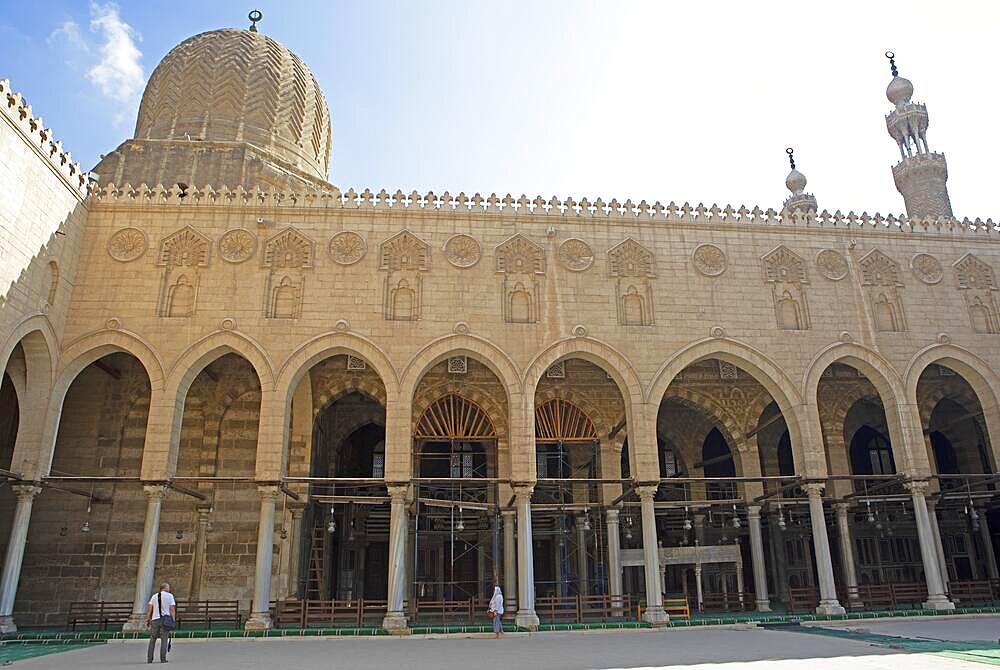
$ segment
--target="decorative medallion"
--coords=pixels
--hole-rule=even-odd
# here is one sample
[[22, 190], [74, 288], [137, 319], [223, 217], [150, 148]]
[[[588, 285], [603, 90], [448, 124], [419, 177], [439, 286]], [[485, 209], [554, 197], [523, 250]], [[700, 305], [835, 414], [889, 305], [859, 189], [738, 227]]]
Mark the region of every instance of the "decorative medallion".
[[146, 236], [142, 231], [136, 228], [124, 228], [114, 233], [109, 240], [107, 247], [109, 255], [114, 259], [123, 262], [129, 262], [138, 259], [145, 253], [147, 246]]
[[726, 338], [726, 331], [723, 327], [719, 326], [715, 326], [710, 329], [710, 336], [714, 338]]
[[454, 331], [457, 334], [467, 334], [470, 332], [470, 328], [467, 322], [461, 321], [455, 324]]
[[345, 332], [349, 330], [350, 326], [348, 321], [344, 319], [339, 319], [335, 324], [335, 329], [340, 332]]
[[943, 277], [943, 269], [941, 263], [932, 255], [925, 253], [918, 253], [911, 258], [910, 265], [915, 276], [921, 281], [926, 284], [936, 284], [942, 281]]
[[587, 337], [588, 331], [586, 327], [582, 325], [577, 325], [572, 328], [572, 334], [576, 337]]
[[718, 276], [724, 273], [727, 267], [727, 260], [723, 250], [712, 244], [702, 244], [695, 249], [692, 257], [696, 270], [702, 274], [711, 277]]
[[466, 268], [474, 266], [481, 259], [481, 247], [478, 241], [468, 235], [462, 234], [456, 234], [447, 240], [444, 246], [444, 252], [447, 259], [453, 266], [461, 268]]
[[851, 343], [854, 339], [850, 332], [846, 331], [842, 331], [839, 335], [840, 342], [845, 343]]
[[233, 229], [224, 233], [219, 241], [219, 249], [221, 257], [226, 261], [232, 263], [241, 263], [252, 257], [256, 250], [258, 242], [256, 236], [248, 230], [242, 229]]
[[558, 257], [563, 266], [570, 271], [579, 272], [584, 271], [590, 268], [594, 262], [594, 258], [592, 250], [588, 244], [581, 240], [576, 238], [569, 238], [560, 245], [558, 253]]
[[827, 249], [820, 252], [817, 257], [816, 262], [818, 268], [821, 275], [830, 280], [834, 281], [838, 281], [846, 277], [848, 270], [848, 266], [846, 260], [842, 254], [837, 251], [831, 249]]
[[220, 326], [222, 330], [233, 331], [236, 327], [236, 323], [235, 319], [231, 318], [226, 318], [221, 321]]
[[351, 265], [361, 260], [364, 256], [367, 250], [367, 245], [363, 237], [357, 233], [349, 231], [345, 231], [336, 234], [331, 238], [328, 249], [330, 255], [335, 262], [342, 265]]
[[121, 327], [121, 320], [115, 317], [112, 317], [107, 320], [105, 325], [107, 329], [114, 330], [119, 330]]

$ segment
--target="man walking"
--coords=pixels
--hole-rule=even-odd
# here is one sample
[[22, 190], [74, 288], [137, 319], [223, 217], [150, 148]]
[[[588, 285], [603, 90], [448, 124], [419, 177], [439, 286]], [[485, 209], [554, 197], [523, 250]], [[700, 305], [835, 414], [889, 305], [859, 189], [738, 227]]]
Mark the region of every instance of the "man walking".
[[170, 630], [162, 625], [162, 616], [167, 615], [176, 621], [176, 601], [171, 592], [170, 583], [161, 584], [160, 591], [152, 596], [147, 607], [146, 618], [147, 625], [150, 630], [150, 637], [147, 652], [147, 663], [152, 663], [157, 639], [160, 638], [160, 663], [167, 663], [167, 654]]

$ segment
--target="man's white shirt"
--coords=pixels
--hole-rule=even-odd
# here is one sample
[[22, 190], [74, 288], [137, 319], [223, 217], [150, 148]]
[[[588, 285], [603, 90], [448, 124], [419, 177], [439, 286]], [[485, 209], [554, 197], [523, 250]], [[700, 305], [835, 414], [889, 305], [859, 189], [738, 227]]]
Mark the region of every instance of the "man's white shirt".
[[161, 618], [161, 614], [159, 606], [159, 602], [162, 598], [163, 610], [169, 615], [171, 606], [176, 606], [176, 601], [174, 597], [171, 593], [164, 591], [159, 591], [151, 597], [149, 603], [152, 607], [152, 615], [151, 619], [154, 620]]

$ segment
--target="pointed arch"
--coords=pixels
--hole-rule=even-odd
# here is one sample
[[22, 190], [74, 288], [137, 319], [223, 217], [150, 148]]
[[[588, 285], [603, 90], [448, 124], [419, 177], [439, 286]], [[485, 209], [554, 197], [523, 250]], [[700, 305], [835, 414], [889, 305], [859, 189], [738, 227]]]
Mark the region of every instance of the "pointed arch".
[[560, 443], [583, 442], [590, 443], [599, 439], [593, 422], [590, 417], [574, 404], [561, 398], [554, 398], [535, 407], [535, 443]]
[[234, 353], [246, 359], [254, 369], [259, 379], [262, 391], [274, 389], [274, 379], [273, 366], [269, 357], [261, 345], [251, 338], [239, 332], [228, 330], [217, 330], [197, 341], [181, 354], [169, 369], [168, 376], [170, 391], [176, 392], [177, 399], [185, 396], [190, 385], [206, 366], [227, 353]]
[[472, 440], [495, 439], [497, 435], [493, 423], [486, 411], [477, 404], [458, 394], [450, 393], [440, 397], [428, 406], [417, 422], [414, 438], [420, 440]]

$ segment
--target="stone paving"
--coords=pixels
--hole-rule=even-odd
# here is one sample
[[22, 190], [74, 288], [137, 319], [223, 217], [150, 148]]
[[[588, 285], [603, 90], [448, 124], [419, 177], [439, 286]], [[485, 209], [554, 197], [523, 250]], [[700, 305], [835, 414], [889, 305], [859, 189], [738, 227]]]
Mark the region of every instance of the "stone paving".
[[[478, 670], [542, 668], [549, 670], [629, 670], [681, 667], [691, 670], [726, 664], [726, 670], [768, 668], [808, 668], [812, 670], [897, 670], [904, 661], [908, 670], [982, 668], [982, 664], [931, 653], [913, 653], [859, 640], [816, 634], [745, 628], [716, 628], [691, 630], [517, 634], [498, 641], [491, 637], [431, 638], [182, 640], [176, 641], [169, 660], [175, 668], [210, 668], [214, 670], [247, 670], [292, 667], [297, 669], [402, 668], [409, 670], [436, 670], [440, 668], [474, 668]], [[117, 642], [16, 663], [18, 667], [77, 670], [108, 669], [141, 664], [146, 660], [144, 642]], [[986, 620], [958, 620], [900, 623], [919, 633], [956, 635], [963, 628], [985, 631], [1000, 624], [1000, 617]], [[882, 624], [865, 624], [870, 631]]]

